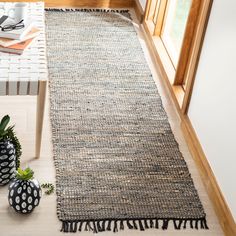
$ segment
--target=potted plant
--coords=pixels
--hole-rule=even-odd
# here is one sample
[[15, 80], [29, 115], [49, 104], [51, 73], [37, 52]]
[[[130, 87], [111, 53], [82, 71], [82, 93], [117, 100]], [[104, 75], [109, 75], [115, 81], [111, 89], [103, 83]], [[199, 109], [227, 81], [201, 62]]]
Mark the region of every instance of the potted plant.
[[10, 180], [14, 178], [16, 168], [18, 168], [20, 163], [21, 150], [21, 146], [18, 139], [15, 134], [14, 130], [14, 126], [11, 126], [7, 127], [10, 121], [10, 117], [7, 115], [2, 118], [2, 119], [0, 123], [0, 185], [4, 185], [8, 183]]
[[20, 213], [28, 213], [32, 212], [35, 207], [39, 205], [40, 200], [42, 192], [41, 189], [39, 182], [35, 179], [34, 178], [34, 173], [32, 169], [28, 168], [27, 167], [24, 171], [20, 168], [18, 168], [15, 179], [10, 183], [9, 187], [9, 191], [8, 200], [11, 207], [16, 211]]

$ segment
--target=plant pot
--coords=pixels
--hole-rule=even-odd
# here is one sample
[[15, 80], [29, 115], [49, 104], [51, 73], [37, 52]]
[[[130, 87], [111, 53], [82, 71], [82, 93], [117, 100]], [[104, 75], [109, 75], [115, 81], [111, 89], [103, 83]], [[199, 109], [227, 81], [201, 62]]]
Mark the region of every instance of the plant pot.
[[4, 185], [6, 184], [15, 177], [16, 164], [16, 160], [15, 149], [13, 143], [9, 140], [1, 140], [0, 143], [0, 185]]
[[41, 189], [39, 182], [35, 179], [31, 180], [22, 180], [14, 179], [9, 186], [9, 191], [8, 200], [11, 207], [16, 211], [20, 213], [24, 213], [24, 214], [32, 212], [35, 207], [39, 205], [40, 200], [42, 192]]

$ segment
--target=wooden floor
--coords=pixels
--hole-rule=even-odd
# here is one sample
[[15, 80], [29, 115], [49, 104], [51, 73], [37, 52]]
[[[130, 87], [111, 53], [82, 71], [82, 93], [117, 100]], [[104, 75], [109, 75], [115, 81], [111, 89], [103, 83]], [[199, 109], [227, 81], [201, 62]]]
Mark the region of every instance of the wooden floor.
[[[11, 115], [12, 123], [16, 123], [16, 130], [23, 147], [22, 165], [25, 167], [29, 166], [34, 169], [36, 178], [41, 182], [48, 181], [55, 182], [55, 170], [53, 162], [52, 153], [51, 136], [49, 118], [49, 107], [47, 103], [45, 116], [41, 157], [40, 159], [34, 159], [35, 125], [35, 119], [36, 97], [0, 97], [0, 117], [6, 114]], [[174, 230], [172, 226], [166, 231], [150, 229], [144, 232], [127, 230], [116, 233], [116, 235], [143, 235], [147, 236], [162, 235], [178, 236], [183, 235], [196, 236], [219, 236], [223, 234], [209, 199], [201, 181], [199, 174], [189, 152], [180, 128], [180, 122], [173, 104], [168, 93], [163, 84], [160, 80], [158, 74], [153, 65], [147, 49], [144, 42], [143, 36], [139, 29], [139, 25], [134, 22], [136, 28], [148, 62], [152, 71], [155, 80], [160, 93], [162, 97], [163, 103], [169, 117], [169, 120], [181, 150], [186, 160], [207, 215], [208, 223], [210, 230]], [[43, 195], [40, 205], [31, 214], [26, 216], [20, 215], [14, 212], [9, 208], [7, 198], [7, 186], [0, 188], [0, 235], [7, 236], [52, 236], [63, 235], [60, 231], [61, 225], [56, 215], [56, 195], [49, 196]], [[98, 235], [113, 235], [113, 232], [105, 232]], [[84, 232], [79, 235], [92, 235], [92, 232]], [[77, 234], [68, 234], [72, 236]]]

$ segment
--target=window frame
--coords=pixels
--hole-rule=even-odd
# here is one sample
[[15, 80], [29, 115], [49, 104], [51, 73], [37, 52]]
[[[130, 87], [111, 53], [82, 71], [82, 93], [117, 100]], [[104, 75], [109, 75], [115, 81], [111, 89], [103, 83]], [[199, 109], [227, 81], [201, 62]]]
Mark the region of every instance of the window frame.
[[[171, 89], [178, 107], [184, 115], [187, 113], [189, 104], [191, 97], [194, 81], [197, 66], [208, 20], [213, 0], [192, 0], [189, 15], [187, 21], [178, 63], [176, 68], [173, 63], [169, 54], [161, 37], [162, 34], [166, 16], [168, 14], [167, 9], [168, 0], [147, 0], [144, 17], [142, 22], [145, 30], [152, 45], [155, 50], [153, 54], [156, 54], [157, 60], [164, 75], [167, 80], [168, 85]], [[157, 17], [157, 21], [155, 25], [150, 18], [150, 9], [152, 1], [160, 1], [160, 5]]]

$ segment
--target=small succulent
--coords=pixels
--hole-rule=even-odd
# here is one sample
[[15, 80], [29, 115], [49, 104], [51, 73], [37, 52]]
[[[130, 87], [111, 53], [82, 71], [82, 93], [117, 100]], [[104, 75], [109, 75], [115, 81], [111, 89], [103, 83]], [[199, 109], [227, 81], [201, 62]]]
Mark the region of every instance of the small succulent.
[[13, 145], [15, 149], [16, 161], [16, 168], [19, 168], [20, 164], [20, 157], [22, 153], [22, 150], [21, 145], [14, 131], [14, 126], [11, 126], [7, 127], [10, 121], [10, 119], [9, 115], [7, 115], [3, 117], [0, 123], [0, 142], [4, 142], [5, 140], [9, 140]]
[[[19, 180], [23, 180], [25, 181], [33, 179], [34, 173], [34, 171], [28, 167], [24, 170], [23, 170], [19, 168], [18, 169], [16, 174], [16, 178]], [[43, 192], [47, 195], [51, 195], [50, 194], [54, 193], [54, 189], [55, 189], [54, 185], [51, 183], [46, 182], [41, 184], [41, 188], [45, 189], [45, 192]]]
[[17, 170], [15, 179], [13, 180], [9, 186], [9, 193], [8, 198], [10, 206], [16, 211], [20, 213], [28, 213], [32, 212], [35, 207], [39, 205], [40, 200], [42, 192], [41, 189], [39, 182], [35, 179], [34, 178], [34, 174], [33, 170], [28, 167], [24, 171], [20, 168]]
[[24, 170], [23, 170], [20, 168], [19, 167], [16, 173], [16, 179], [26, 181], [33, 179], [34, 173], [34, 171], [28, 167], [29, 168], [27, 168]]

